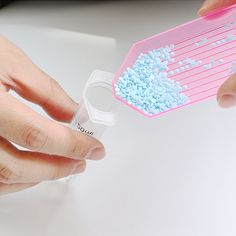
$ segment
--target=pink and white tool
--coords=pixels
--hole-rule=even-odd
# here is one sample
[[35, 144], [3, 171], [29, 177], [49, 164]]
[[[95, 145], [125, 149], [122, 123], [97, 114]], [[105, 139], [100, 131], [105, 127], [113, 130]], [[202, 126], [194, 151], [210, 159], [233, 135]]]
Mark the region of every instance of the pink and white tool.
[[[236, 5], [234, 5], [211, 14], [206, 17], [205, 16], [167, 31], [135, 43], [130, 50], [123, 63], [116, 74], [113, 83], [113, 91], [117, 99], [139, 112], [149, 117], [153, 117], [173, 110], [205, 100], [216, 95], [218, 89], [227, 78], [236, 71]], [[188, 101], [184, 104], [164, 111], [157, 114], [147, 114], [137, 107], [118, 96], [115, 88], [125, 71], [133, 66], [140, 55], [159, 48], [164, 48], [168, 45], [173, 45], [174, 61], [170, 62], [166, 71], [168, 78], [179, 83], [184, 88], [182, 92], [188, 97]], [[196, 65], [187, 67], [186, 64], [192, 64]]]

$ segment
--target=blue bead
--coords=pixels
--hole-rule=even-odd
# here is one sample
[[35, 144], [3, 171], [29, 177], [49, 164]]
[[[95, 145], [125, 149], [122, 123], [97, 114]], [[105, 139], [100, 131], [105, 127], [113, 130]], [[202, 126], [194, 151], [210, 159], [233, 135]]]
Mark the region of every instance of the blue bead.
[[[152, 50], [145, 54], [140, 54], [135, 62], [132, 67], [126, 69], [123, 74], [120, 78], [115, 86], [115, 90], [117, 95], [126, 101], [127, 103], [132, 105], [141, 110], [147, 114], [154, 115], [159, 113], [170, 109], [183, 104], [187, 102], [188, 100], [187, 96], [180, 93], [184, 88], [179, 83], [172, 80], [168, 78], [168, 75], [174, 74], [174, 70], [167, 73], [169, 63], [174, 60], [173, 56], [176, 55], [172, 51], [174, 45], [164, 47]], [[185, 69], [185, 67], [181, 67], [181, 71]], [[191, 62], [191, 59], [188, 59], [188, 62]], [[177, 69], [177, 70], [179, 73], [180, 69]]]

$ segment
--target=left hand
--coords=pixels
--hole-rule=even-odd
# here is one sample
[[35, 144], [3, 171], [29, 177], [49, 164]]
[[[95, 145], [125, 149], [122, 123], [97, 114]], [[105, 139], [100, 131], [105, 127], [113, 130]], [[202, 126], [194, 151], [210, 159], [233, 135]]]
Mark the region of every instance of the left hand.
[[[0, 195], [25, 189], [44, 181], [49, 180], [53, 180], [65, 177], [71, 174], [77, 174], [82, 172], [85, 168], [87, 159], [97, 160], [102, 158], [105, 154], [103, 143], [89, 136], [73, 130], [58, 122], [70, 122], [78, 106], [66, 93], [58, 83], [34, 64], [24, 52], [5, 38], [0, 35]], [[42, 116], [8, 93], [8, 89], [16, 92], [23, 98], [40, 106], [50, 115], [52, 119]], [[30, 150], [26, 151], [17, 148], [11, 143], [17, 144]]]

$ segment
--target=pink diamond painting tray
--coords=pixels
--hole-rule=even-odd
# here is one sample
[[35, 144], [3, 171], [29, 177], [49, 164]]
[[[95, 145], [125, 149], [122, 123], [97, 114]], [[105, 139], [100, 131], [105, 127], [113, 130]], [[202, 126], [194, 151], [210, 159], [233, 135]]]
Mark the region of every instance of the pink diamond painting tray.
[[236, 71], [236, 5], [229, 7], [205, 17], [187, 23], [170, 30], [143, 40], [138, 42], [133, 45], [120, 68], [116, 74], [113, 83], [113, 90], [115, 97], [132, 108], [149, 117], [154, 117], [179, 108], [202, 101], [216, 95], [219, 86], [232, 74]]

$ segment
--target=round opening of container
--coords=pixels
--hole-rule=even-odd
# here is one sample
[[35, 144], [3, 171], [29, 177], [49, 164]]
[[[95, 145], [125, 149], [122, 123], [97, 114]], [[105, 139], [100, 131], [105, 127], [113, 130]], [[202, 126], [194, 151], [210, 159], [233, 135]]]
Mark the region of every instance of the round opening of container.
[[110, 112], [114, 103], [115, 99], [112, 90], [105, 87], [99, 86], [95, 86], [97, 87], [92, 87], [87, 90], [86, 95], [87, 99], [92, 106], [101, 111], [108, 112]]

